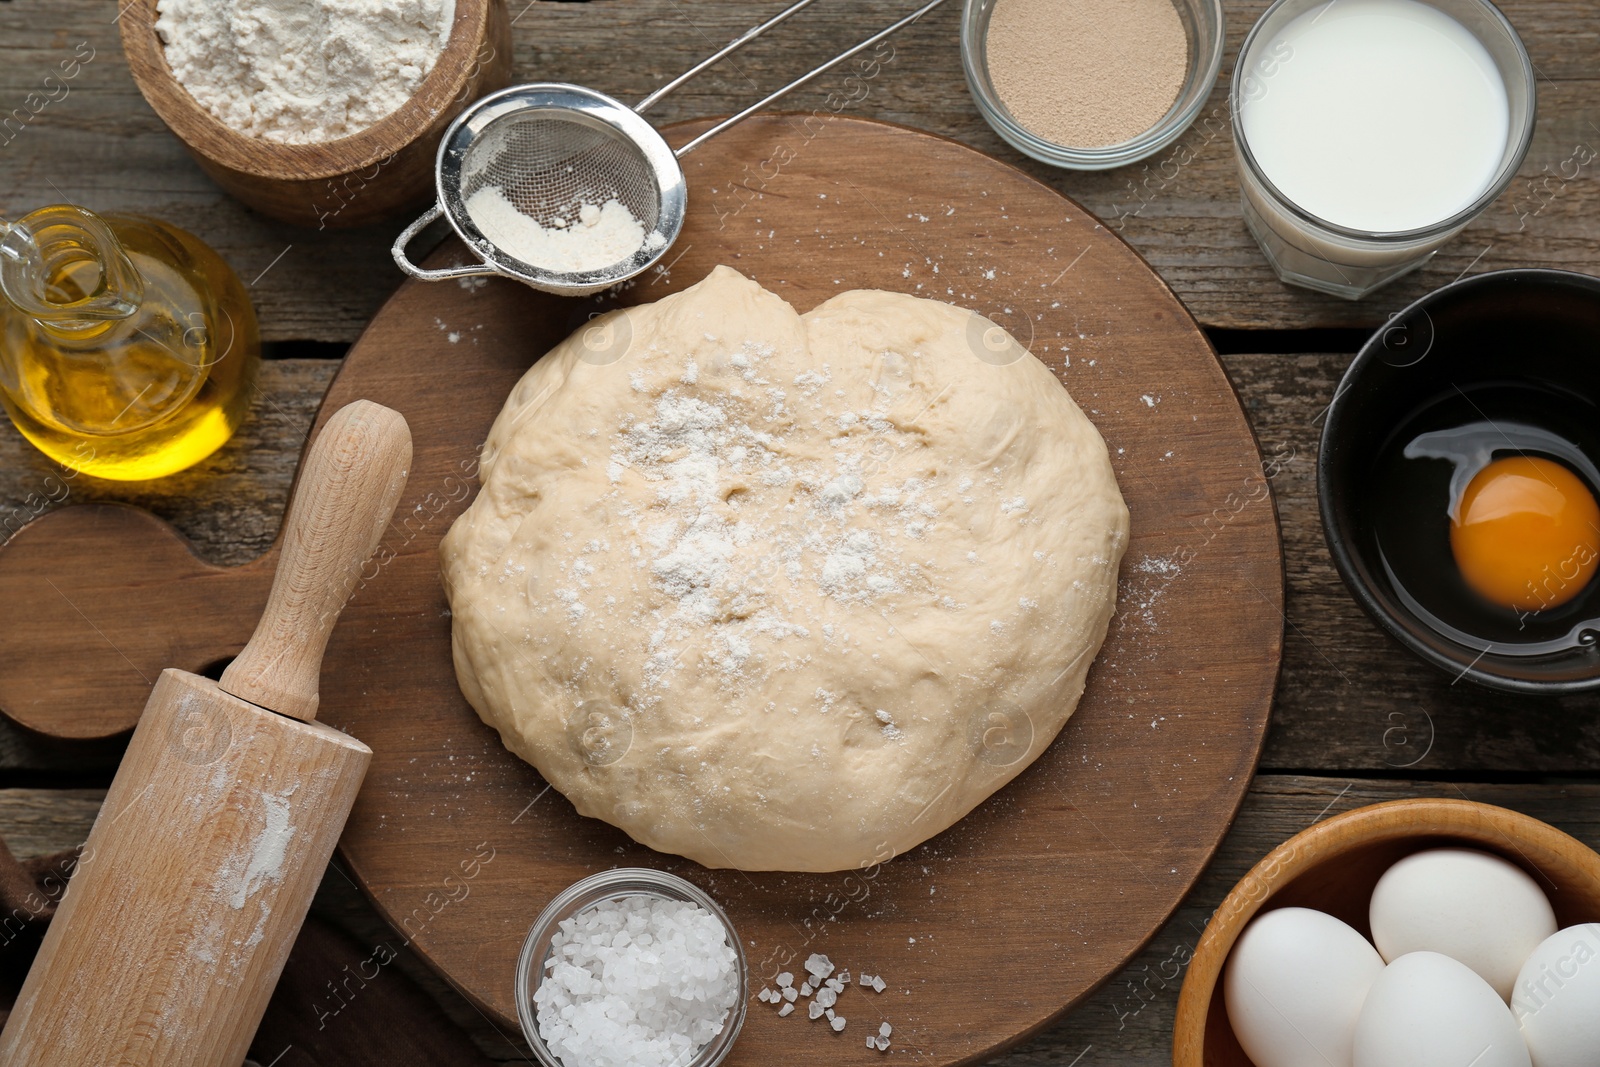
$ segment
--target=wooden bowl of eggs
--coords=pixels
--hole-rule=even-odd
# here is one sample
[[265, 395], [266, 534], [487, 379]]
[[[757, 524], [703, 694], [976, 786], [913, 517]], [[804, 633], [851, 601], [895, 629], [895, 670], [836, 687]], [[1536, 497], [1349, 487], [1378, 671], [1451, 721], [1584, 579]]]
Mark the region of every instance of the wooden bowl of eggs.
[[1395, 316], [1368, 341], [1349, 368], [1328, 411], [1318, 462], [1319, 502], [1330, 553], [1355, 598], [1376, 621], [1415, 654], [1458, 679], [1513, 692], [1557, 695], [1600, 687], [1600, 279], [1562, 271], [1519, 269], [1472, 276], [1435, 291]]
[[1600, 1049], [1600, 854], [1539, 820], [1494, 806], [1453, 799], [1414, 799], [1372, 805], [1326, 820], [1291, 838], [1258, 863], [1223, 901], [1200, 939], [1181, 990], [1175, 1025], [1173, 1067], [1277, 1067], [1311, 1063], [1343, 1067], [1573, 1067], [1593, 1064]]
[[[418, 208], [433, 197], [435, 152], [445, 127], [472, 101], [509, 83], [512, 59], [511, 27], [505, 0], [440, 0], [438, 33], [445, 41], [425, 76], [413, 65], [407, 77], [421, 81], [390, 113], [329, 138], [289, 144], [281, 128], [246, 134], [235, 125], [259, 123], [264, 114], [282, 114], [247, 94], [261, 89], [254, 64], [273, 58], [257, 54], [245, 65], [207, 55], [218, 39], [240, 36], [230, 25], [210, 25], [207, 19], [225, 19], [231, 6], [173, 2], [170, 11], [158, 11], [158, 0], [130, 0], [119, 15], [122, 42], [133, 78], [150, 105], [210, 177], [241, 202], [272, 218], [315, 228], [354, 227], [385, 220]], [[187, 89], [168, 58], [172, 48], [193, 50], [177, 64], [203, 72], [209, 99], [226, 99], [230, 126]], [[293, 26], [268, 26], [265, 17], [248, 31], [257, 40], [270, 31], [276, 40], [294, 34]], [[287, 82], [273, 103], [274, 107], [292, 111], [299, 86]], [[232, 71], [255, 88], [229, 98], [230, 85], [218, 71]], [[358, 84], [346, 83], [342, 90], [353, 100], [376, 99]], [[362, 25], [353, 11], [349, 33], [359, 36], [383, 29]], [[310, 65], [328, 57], [316, 54], [317, 42], [296, 60]], [[385, 77], [400, 77], [398, 64], [376, 64]], [[349, 52], [335, 41], [334, 52]]]

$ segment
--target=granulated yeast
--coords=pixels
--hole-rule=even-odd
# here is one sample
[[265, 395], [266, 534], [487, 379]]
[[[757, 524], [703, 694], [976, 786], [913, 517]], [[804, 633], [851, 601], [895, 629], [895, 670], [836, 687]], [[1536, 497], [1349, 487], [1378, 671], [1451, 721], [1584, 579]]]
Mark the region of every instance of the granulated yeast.
[[1126, 141], [1150, 129], [1168, 112], [1183, 86], [1188, 67], [1188, 42], [1173, 0], [996, 0], [986, 39], [989, 72], [994, 88], [1013, 117], [1026, 129], [1051, 142], [1074, 147], [1100, 147]]

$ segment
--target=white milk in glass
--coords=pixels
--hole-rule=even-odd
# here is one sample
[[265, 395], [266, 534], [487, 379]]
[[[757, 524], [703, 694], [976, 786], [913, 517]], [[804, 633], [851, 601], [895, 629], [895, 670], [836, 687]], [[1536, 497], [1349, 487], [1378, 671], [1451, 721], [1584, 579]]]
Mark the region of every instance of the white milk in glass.
[[1487, 0], [1333, 0], [1325, 3], [1279, 0], [1259, 19], [1237, 67], [1231, 96], [1245, 220], [1277, 274], [1285, 281], [1356, 299], [1423, 264], [1507, 183], [1525, 155], [1534, 107], [1533, 71], [1515, 31]]
[[1493, 182], [1507, 146], [1509, 116], [1506, 90], [1496, 65], [1484, 45], [1458, 21], [1418, 0], [1335, 0], [1302, 13], [1276, 34], [1267, 52], [1280, 58], [1270, 76], [1261, 78], [1262, 91], [1240, 109], [1243, 131], [1261, 172], [1293, 203], [1328, 222], [1368, 232], [1406, 231], [1434, 225], [1469, 207]]

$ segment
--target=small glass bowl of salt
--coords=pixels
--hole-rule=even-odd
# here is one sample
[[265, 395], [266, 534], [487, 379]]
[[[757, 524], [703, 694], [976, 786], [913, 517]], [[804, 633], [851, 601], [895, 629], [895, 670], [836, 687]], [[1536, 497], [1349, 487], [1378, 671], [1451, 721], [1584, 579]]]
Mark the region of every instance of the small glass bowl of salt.
[[746, 959], [740, 939], [723, 909], [707, 893], [680, 877], [653, 869], [619, 868], [584, 878], [553, 899], [530, 928], [517, 965], [515, 994], [520, 1025], [539, 1063], [551, 1067], [712, 1067], [725, 1060], [743, 1024], [748, 996]]

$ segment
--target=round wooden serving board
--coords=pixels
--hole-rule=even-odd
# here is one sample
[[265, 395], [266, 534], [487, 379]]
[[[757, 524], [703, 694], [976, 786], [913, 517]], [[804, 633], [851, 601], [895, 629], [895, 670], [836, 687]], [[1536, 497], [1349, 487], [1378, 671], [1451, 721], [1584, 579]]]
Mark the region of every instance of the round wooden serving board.
[[[850, 1022], [842, 1033], [754, 1002], [731, 1063], [880, 1063], [863, 1037], [892, 1022], [895, 1051], [934, 1065], [979, 1061], [1043, 1026], [1123, 966], [1173, 911], [1211, 857], [1244, 796], [1263, 740], [1281, 653], [1283, 585], [1277, 523], [1260, 456], [1229, 382], [1200, 330], [1147, 264], [1080, 207], [1014, 169], [950, 141], [886, 124], [837, 117], [770, 116], [749, 121], [687, 157], [692, 213], [665, 269], [606, 299], [563, 303], [510, 282], [403, 284], [350, 353], [322, 412], [364, 396], [402, 411], [416, 439], [411, 482], [377, 560], [334, 634], [323, 670], [322, 718], [367, 742], [377, 753], [341, 845], [349, 866], [405, 939], [511, 1034], [515, 1032], [512, 971], [527, 928], [550, 897], [580, 877], [613, 866], [659, 866], [689, 877], [725, 904], [746, 943], [755, 989], [816, 951], [889, 982], [883, 995], [848, 989], [836, 1007]], [[714, 871], [640, 847], [606, 824], [582, 818], [482, 725], [457, 691], [450, 658], [450, 619], [438, 576], [437, 543], [475, 491], [476, 452], [509, 389], [534, 359], [608, 302], [649, 302], [698, 281], [720, 262], [733, 266], [805, 309], [850, 288], [898, 289], [975, 308], [1007, 327], [1058, 373], [1106, 438], [1133, 519], [1117, 614], [1075, 717], [1034, 765], [963, 821], [911, 853], [865, 871], [823, 875]], [[8, 714], [48, 731], [91, 737], [131, 725], [156, 668], [191, 667], [242, 645], [258, 615], [275, 555], [231, 571], [199, 564], [170, 529], [128, 508], [66, 508], [25, 529], [0, 554], [0, 600], [29, 604], [30, 644], [8, 647], [0, 700]], [[61, 696], [63, 648], [72, 648], [70, 697]], [[434, 263], [463, 254], [451, 243]]]

